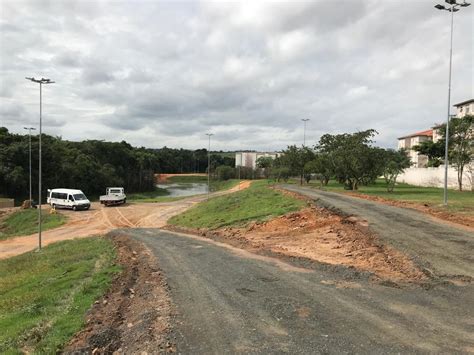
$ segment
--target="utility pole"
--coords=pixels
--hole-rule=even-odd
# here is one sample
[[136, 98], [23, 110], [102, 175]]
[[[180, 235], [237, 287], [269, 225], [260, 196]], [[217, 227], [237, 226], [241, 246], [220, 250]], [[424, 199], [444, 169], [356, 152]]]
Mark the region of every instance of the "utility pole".
[[41, 194], [42, 186], [42, 84], [52, 84], [56, 82], [44, 78], [36, 79], [33, 77], [30, 78], [26, 77], [26, 79], [39, 84], [40, 92], [40, 109], [39, 140], [39, 169], [38, 174], [39, 172], [38, 191], [38, 250], [41, 250], [42, 246], [42, 213], [41, 208], [42, 204], [41, 198], [42, 192]]
[[25, 130], [28, 130], [29, 136], [29, 194], [30, 208], [32, 208], [32, 176], [31, 157], [31, 131], [36, 129], [32, 127], [24, 127]]
[[446, 124], [445, 155], [445, 159], [444, 163], [445, 167], [444, 176], [444, 194], [443, 203], [446, 207], [448, 204], [448, 171], [449, 163], [448, 159], [449, 137], [449, 128], [451, 104], [450, 105], [451, 97], [451, 90], [452, 68], [453, 39], [454, 13], [460, 10], [459, 7], [466, 7], [471, 4], [465, 1], [459, 4], [456, 0], [444, 0], [447, 4], [452, 5], [447, 7], [439, 4], [435, 5], [435, 8], [439, 10], [443, 10], [447, 11], [451, 13], [450, 41], [449, 67], [448, 84], [448, 97], [447, 120]]
[[[307, 122], [311, 119], [305, 118], [304, 119], [300, 119], [304, 122], [304, 127], [303, 144], [303, 154], [305, 153], [304, 150], [305, 146], [306, 134], [306, 126]], [[300, 181], [300, 185], [303, 185], [304, 173], [305, 175], [304, 166], [304, 159], [302, 162], [303, 164], [301, 180]]]
[[208, 137], [209, 142], [208, 145], [208, 199], [209, 201], [210, 189], [210, 146], [212, 133], [206, 133], [206, 134]]

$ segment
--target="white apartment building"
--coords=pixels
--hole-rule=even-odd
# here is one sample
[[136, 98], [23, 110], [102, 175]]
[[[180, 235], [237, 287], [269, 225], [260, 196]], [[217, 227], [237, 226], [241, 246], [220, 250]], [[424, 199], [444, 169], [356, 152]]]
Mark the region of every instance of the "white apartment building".
[[428, 161], [428, 157], [424, 155], [418, 154], [418, 152], [412, 149], [412, 147], [418, 145], [424, 141], [433, 140], [433, 129], [418, 132], [405, 136], [398, 138], [398, 149], [406, 149], [409, 156], [413, 164], [413, 167], [425, 167]]
[[279, 156], [280, 153], [274, 152], [236, 152], [235, 155], [235, 166], [237, 167], [241, 166], [242, 167], [247, 167], [255, 169], [258, 158], [263, 157], [270, 157], [274, 159]]
[[467, 115], [474, 115], [474, 99], [472, 99], [453, 105], [457, 109], [456, 116], [456, 117], [461, 118]]
[[[412, 149], [412, 147], [424, 141], [429, 140], [436, 142], [441, 138], [439, 131], [440, 125], [436, 125], [429, 130], [418, 132], [398, 138], [398, 147], [399, 149], [403, 148], [407, 150], [413, 164], [413, 167], [418, 167], [422, 168], [425, 167], [428, 161], [428, 157], [420, 154]], [[470, 99], [460, 103], [453, 105], [456, 109], [456, 117], [461, 118], [467, 115], [474, 115], [474, 99]]]

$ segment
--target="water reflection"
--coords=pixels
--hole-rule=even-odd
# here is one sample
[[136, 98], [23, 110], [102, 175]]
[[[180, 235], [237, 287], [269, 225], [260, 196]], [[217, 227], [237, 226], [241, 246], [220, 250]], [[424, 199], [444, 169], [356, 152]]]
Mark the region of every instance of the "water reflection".
[[169, 192], [168, 196], [173, 197], [189, 196], [194, 195], [203, 194], [207, 193], [207, 183], [172, 183], [170, 184], [157, 184], [156, 186], [159, 188], [165, 189]]

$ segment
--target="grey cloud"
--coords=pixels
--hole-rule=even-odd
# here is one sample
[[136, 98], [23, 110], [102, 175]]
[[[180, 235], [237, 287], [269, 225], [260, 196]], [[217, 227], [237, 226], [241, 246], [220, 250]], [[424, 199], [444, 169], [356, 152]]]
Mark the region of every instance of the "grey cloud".
[[[310, 118], [307, 138], [314, 144], [323, 133], [337, 133], [373, 128], [379, 130], [378, 144], [395, 147], [397, 136], [427, 128], [442, 118], [445, 112], [447, 68], [448, 20], [444, 13], [436, 12], [429, 0], [417, 1], [401, 7], [399, 3], [374, 0], [354, 0], [275, 3], [271, 2], [233, 2], [182, 3], [138, 1], [67, 2], [43, 1], [21, 2], [6, 0], [2, 3], [0, 44], [1, 106], [4, 110], [0, 120], [13, 130], [20, 130], [24, 120], [35, 122], [37, 115], [37, 90], [24, 82], [24, 75], [47, 76], [57, 80], [57, 84], [46, 91], [48, 121], [52, 132], [76, 139], [128, 139], [132, 144], [201, 147], [207, 144], [204, 132], [214, 131], [213, 143], [217, 149], [282, 149], [287, 144], [302, 143], [302, 117]], [[456, 14], [455, 54], [453, 102], [473, 97], [472, 8]]]

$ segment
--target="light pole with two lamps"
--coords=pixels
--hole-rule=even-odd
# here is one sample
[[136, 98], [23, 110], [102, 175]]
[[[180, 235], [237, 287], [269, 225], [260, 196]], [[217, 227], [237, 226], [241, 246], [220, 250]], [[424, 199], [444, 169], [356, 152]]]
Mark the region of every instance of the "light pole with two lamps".
[[448, 158], [449, 131], [450, 112], [451, 100], [451, 82], [452, 64], [453, 42], [453, 33], [454, 17], [454, 13], [460, 10], [459, 7], [466, 7], [471, 4], [465, 1], [459, 4], [456, 0], [445, 0], [446, 3], [451, 6], [447, 6], [439, 4], [435, 5], [435, 9], [447, 11], [451, 13], [450, 45], [449, 68], [448, 93], [448, 101], [447, 116], [445, 140], [445, 159], [444, 163], [445, 167], [444, 176], [444, 197], [443, 201], [444, 205], [448, 204], [447, 188], [448, 172], [448, 167], [449, 163]]
[[37, 79], [33, 77], [30, 78], [26, 77], [26, 79], [39, 84], [40, 92], [40, 107], [39, 138], [39, 170], [38, 172], [39, 176], [38, 187], [39, 185], [38, 192], [38, 249], [41, 250], [42, 244], [42, 234], [41, 236], [42, 228], [41, 200], [42, 178], [42, 119], [42, 85], [55, 83], [55, 82], [45, 78]]

